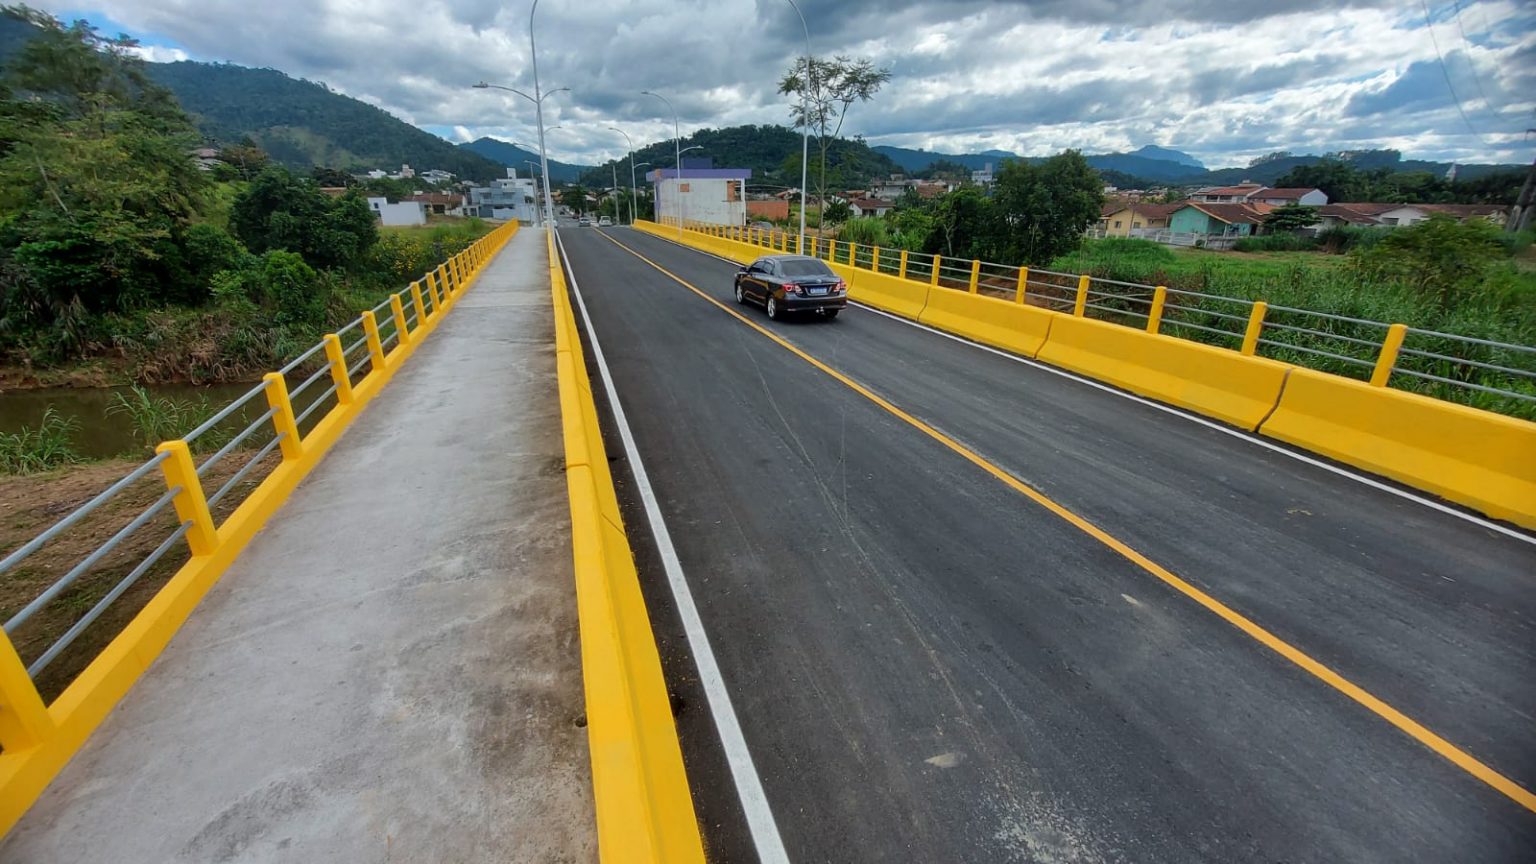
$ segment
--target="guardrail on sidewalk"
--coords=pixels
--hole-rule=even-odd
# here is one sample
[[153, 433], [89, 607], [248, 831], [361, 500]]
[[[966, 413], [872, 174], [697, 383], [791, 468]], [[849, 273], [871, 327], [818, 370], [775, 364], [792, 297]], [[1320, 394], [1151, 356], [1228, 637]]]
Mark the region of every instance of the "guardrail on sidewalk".
[[[1536, 524], [1536, 423], [1385, 386], [1405, 327], [1393, 324], [1369, 382], [1299, 367], [1279, 359], [1257, 356], [1264, 305], [1255, 302], [1241, 348], [1219, 347], [1159, 332], [1170, 293], [1159, 287], [1149, 299], [1148, 327], [1127, 326], [1088, 317], [1089, 307], [1116, 309], [1094, 300], [1089, 276], [1080, 276], [1075, 287], [1057, 286], [1056, 309], [1022, 302], [1036, 282], [1028, 270], [1015, 275], [1014, 299], [942, 286], [945, 263], [934, 255], [926, 279], [911, 272], [907, 254], [899, 255], [896, 275], [877, 268], [884, 252], [853, 247], [841, 253], [832, 244], [827, 260], [848, 282], [854, 300], [981, 342], [1043, 361], [1368, 470], [1530, 529]], [[773, 245], [759, 247], [757, 235], [720, 228], [678, 230], [641, 221], [634, 227], [743, 262], [769, 249], [791, 248], [788, 237], [765, 238]], [[984, 264], [971, 262], [968, 285], [978, 288]]]
[[1536, 419], [1536, 346], [1508, 343], [1329, 313], [1270, 304], [1265, 301], [1009, 265], [848, 243], [829, 238], [747, 228], [690, 224], [688, 230], [776, 250], [811, 255], [827, 261], [928, 283], [933, 287], [986, 295], [1239, 351], [1245, 355], [1267, 357], [1339, 375], [1529, 419]]
[[703, 851], [659, 657], [605, 453], [596, 407], [561, 263], [551, 231], [549, 243], [550, 276], [555, 315], [557, 369], [572, 525], [572, 544], [580, 626], [583, 673], [599, 850], [602, 862], [646, 862], [650, 864], [704, 864]]
[[[514, 221], [497, 228], [422, 278], [339, 329], [180, 439], [160, 444], [156, 455], [0, 561], [0, 579], [15, 572], [26, 559], [87, 520], [135, 484], [159, 474], [166, 491], [5, 622], [0, 641], [0, 835], [8, 831], [160, 652], [199, 602], [256, 533], [473, 282], [485, 264], [518, 230]], [[175, 528], [92, 605], [58, 638], [25, 662], [10, 638], [131, 538], [167, 512], [174, 514]], [[188, 560], [50, 704], [34, 682], [117, 600], [184, 540]], [[200, 464], [194, 459], [192, 445], [231, 418], [241, 417], [260, 399], [267, 407]], [[210, 494], [203, 482], [210, 471], [258, 437], [266, 442]], [[276, 451], [281, 461], [230, 510], [243, 481]], [[323, 363], [290, 390], [288, 380], [323, 355]]]

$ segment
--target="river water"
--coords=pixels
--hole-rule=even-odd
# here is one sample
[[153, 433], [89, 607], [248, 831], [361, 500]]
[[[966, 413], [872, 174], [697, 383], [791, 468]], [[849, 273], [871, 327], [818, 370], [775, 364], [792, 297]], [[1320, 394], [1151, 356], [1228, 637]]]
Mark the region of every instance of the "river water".
[[[56, 387], [49, 388], [0, 390], [0, 433], [14, 432], [24, 427], [36, 428], [49, 406], [62, 416], [78, 418], [80, 426], [73, 438], [75, 450], [89, 459], [141, 453], [144, 446], [139, 442], [131, 420], [126, 414], [108, 414], [117, 393], [128, 393], [128, 387], [91, 388]], [[145, 387], [154, 398], [167, 397], [180, 401], [195, 401], [204, 397], [214, 409], [223, 407], [256, 386], [256, 382], [206, 385], [176, 384]], [[244, 409], [252, 420], [266, 410], [266, 401], [259, 397], [250, 401]]]

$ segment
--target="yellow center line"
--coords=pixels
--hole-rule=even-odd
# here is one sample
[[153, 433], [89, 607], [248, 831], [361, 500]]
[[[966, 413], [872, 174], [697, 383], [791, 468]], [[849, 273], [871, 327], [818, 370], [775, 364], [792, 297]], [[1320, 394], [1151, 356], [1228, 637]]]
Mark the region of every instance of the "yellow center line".
[[599, 234], [679, 284], [901, 420], [920, 431], [1189, 598], [1298, 667], [1352, 699], [1446, 759], [1535, 814], [1536, 796], [1363, 688], [1159, 564], [985, 458], [730, 307], [605, 232]]

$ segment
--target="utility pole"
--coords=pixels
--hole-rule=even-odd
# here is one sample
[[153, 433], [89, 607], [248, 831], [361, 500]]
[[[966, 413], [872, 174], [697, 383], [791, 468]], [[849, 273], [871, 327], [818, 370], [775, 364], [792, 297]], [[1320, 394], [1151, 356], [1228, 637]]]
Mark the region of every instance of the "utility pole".
[[[1520, 232], [1530, 227], [1536, 214], [1536, 159], [1532, 165], [1506, 221], [1505, 229], [1509, 232]], [[1527, 130], [1528, 135], [1536, 132], [1536, 130]]]

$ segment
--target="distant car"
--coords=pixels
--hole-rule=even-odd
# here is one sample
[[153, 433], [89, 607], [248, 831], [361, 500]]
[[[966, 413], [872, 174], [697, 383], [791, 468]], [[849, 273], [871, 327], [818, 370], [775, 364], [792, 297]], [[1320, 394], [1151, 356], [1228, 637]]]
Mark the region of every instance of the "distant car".
[[583, 216], [578, 219], [578, 227], [590, 227], [592, 223], [591, 222], [590, 218]]
[[847, 304], [846, 284], [821, 260], [801, 255], [773, 255], [757, 259], [736, 274], [734, 289], [736, 301], [743, 304], [750, 302], [762, 304], [769, 318], [778, 320], [788, 313], [806, 311], [814, 312], [826, 318], [834, 318]]
[[613, 223], [609, 217], [604, 216], [599, 219], [598, 223], [598, 227], [610, 227]]

